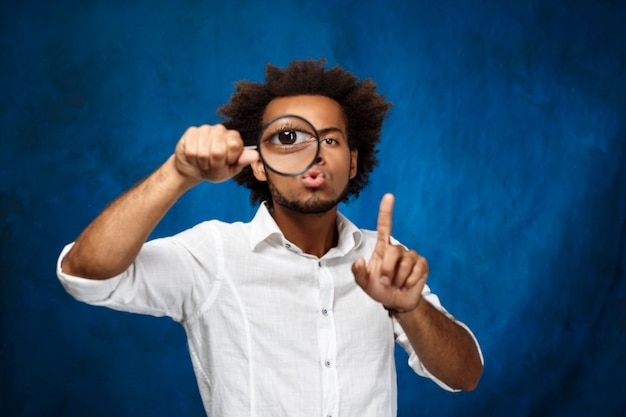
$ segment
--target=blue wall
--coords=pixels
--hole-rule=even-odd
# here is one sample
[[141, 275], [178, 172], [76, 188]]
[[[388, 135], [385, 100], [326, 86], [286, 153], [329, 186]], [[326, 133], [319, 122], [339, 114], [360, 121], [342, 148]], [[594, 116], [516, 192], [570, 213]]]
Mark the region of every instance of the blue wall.
[[[482, 343], [487, 365], [479, 388], [472, 393], [448, 394], [400, 365], [400, 416], [624, 416], [624, 375], [626, 371], [626, 242], [626, 9], [620, 1], [358, 1], [278, 2], [268, 7], [257, 1], [13, 1], [0, 2], [0, 92], [1, 291], [0, 410], [6, 416], [155, 416], [202, 415], [202, 409], [181, 328], [171, 320], [131, 315], [83, 305], [64, 293], [53, 272], [58, 252], [112, 199], [151, 171], [167, 157], [187, 125], [216, 122], [215, 109], [230, 97], [233, 82], [243, 78], [261, 81], [266, 62], [284, 65], [295, 58], [325, 57], [362, 77], [372, 77], [395, 106], [384, 131], [380, 165], [362, 198], [342, 208], [360, 226], [374, 228], [378, 200], [385, 191], [397, 193], [394, 235], [427, 257], [431, 265], [430, 284], [451, 311], [470, 325]], [[248, 220], [254, 211], [244, 190], [228, 184], [199, 186], [183, 198], [156, 230], [154, 235], [172, 234], [205, 219]]]

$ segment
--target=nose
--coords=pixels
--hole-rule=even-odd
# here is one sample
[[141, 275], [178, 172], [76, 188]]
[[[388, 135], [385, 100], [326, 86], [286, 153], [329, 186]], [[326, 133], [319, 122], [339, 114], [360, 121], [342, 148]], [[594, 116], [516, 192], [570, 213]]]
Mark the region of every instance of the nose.
[[315, 165], [320, 165], [324, 163], [324, 159], [321, 152], [321, 148], [320, 151], [320, 152], [317, 157], [315, 161]]
[[317, 159], [316, 157], [315, 164], [318, 165], [322, 164], [324, 163], [323, 150], [323, 146], [320, 146], [318, 152]]

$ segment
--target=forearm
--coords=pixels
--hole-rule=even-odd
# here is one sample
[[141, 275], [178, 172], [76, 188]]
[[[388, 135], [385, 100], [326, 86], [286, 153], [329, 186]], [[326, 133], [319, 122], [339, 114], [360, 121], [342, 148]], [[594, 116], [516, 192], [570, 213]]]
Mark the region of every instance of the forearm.
[[416, 353], [428, 371], [454, 389], [459, 389], [469, 391], [475, 388], [481, 376], [483, 367], [478, 349], [472, 336], [463, 328], [434, 307], [428, 302], [422, 299], [417, 308], [411, 312], [394, 315], [402, 327]]
[[116, 275], [127, 269], [139, 252], [143, 244], [157, 224], [182, 194], [199, 181], [187, 179], [178, 173], [172, 157], [151, 175], [142, 182], [125, 193], [112, 203], [89, 225], [77, 239], [74, 246], [61, 262], [63, 271], [71, 275], [94, 279], [105, 279]]

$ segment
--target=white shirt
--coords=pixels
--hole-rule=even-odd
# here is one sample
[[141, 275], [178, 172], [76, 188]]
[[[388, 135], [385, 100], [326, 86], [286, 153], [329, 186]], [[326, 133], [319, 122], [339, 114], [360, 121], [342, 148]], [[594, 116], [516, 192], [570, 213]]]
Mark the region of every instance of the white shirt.
[[[182, 324], [186, 331], [191, 358], [206, 412], [211, 417], [244, 416], [391, 417], [396, 415], [397, 393], [394, 357], [394, 339], [409, 353], [409, 365], [420, 375], [429, 377], [445, 389], [452, 390], [434, 377], [422, 366], [397, 322], [390, 319], [381, 304], [373, 300], [356, 284], [350, 266], [360, 255], [369, 260], [376, 241], [376, 232], [359, 229], [342, 215], [338, 216], [339, 241], [337, 246], [320, 258], [302, 253], [300, 249], [286, 240], [266, 208], [263, 204], [250, 223], [205, 222], [174, 236], [147, 242], [133, 264], [121, 275], [102, 281], [73, 277], [61, 272], [60, 264], [71, 245], [65, 247], [59, 258], [57, 273], [65, 289], [77, 299], [92, 304], [130, 312], [170, 317]], [[443, 311], [436, 296], [425, 287], [424, 298]]]

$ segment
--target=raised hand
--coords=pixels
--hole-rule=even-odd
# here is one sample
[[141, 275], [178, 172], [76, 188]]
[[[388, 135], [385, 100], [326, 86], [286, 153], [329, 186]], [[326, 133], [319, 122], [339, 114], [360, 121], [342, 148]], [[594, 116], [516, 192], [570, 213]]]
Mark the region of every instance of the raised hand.
[[259, 159], [259, 155], [256, 150], [245, 150], [243, 142], [239, 132], [227, 129], [221, 125], [203, 125], [199, 127], [190, 127], [183, 135], [176, 146], [175, 155], [176, 168], [181, 175], [198, 180], [205, 180], [216, 183], [225, 181], [237, 174], [247, 165]]
[[403, 313], [415, 309], [421, 300], [421, 296], [428, 274], [428, 262], [414, 250], [408, 250], [402, 246], [392, 244], [390, 240], [392, 225], [392, 215], [395, 197], [391, 194], [386, 194], [382, 199], [380, 204], [377, 225], [377, 242], [368, 263], [361, 257], [351, 266], [356, 282], [370, 297], [379, 302], [387, 309], [393, 312]]

